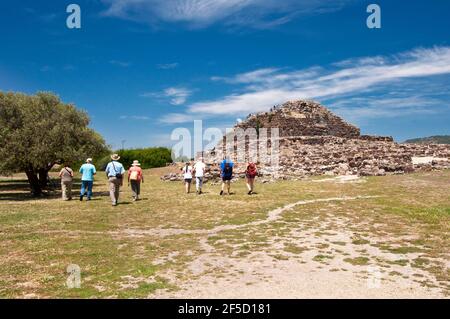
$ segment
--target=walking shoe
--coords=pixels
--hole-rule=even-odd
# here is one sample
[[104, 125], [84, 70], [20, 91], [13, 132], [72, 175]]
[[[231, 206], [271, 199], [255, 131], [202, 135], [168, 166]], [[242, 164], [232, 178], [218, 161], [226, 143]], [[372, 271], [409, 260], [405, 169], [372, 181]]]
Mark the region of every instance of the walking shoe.
[[80, 195], [80, 199], [78, 200], [83, 201], [83, 197], [84, 196]]
[[223, 190], [221, 190], [220, 193], [220, 195], [223, 195]]
[[248, 195], [252, 195], [252, 191], [250, 191], [249, 190]]

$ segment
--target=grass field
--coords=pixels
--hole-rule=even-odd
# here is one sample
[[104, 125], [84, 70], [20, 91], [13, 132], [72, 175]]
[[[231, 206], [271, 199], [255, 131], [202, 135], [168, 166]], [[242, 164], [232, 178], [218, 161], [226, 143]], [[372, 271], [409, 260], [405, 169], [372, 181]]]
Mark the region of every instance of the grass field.
[[[204, 195], [185, 194], [181, 182], [160, 182], [161, 168], [147, 171], [140, 202], [132, 202], [130, 189], [124, 186], [119, 206], [112, 207], [108, 196], [106, 180], [100, 173], [95, 183], [93, 200], [62, 202], [57, 193], [47, 198], [33, 199], [28, 194], [28, 187], [22, 176], [0, 179], [0, 298], [116, 298], [191, 297], [286, 297], [317, 296], [420, 297], [427, 296], [448, 297], [450, 290], [449, 250], [450, 210], [450, 171], [367, 178], [345, 183], [319, 178], [300, 181], [282, 181], [257, 185], [256, 194], [248, 197], [243, 180], [232, 184], [232, 196], [219, 196], [219, 185], [205, 184]], [[66, 268], [69, 264], [78, 264], [81, 270], [81, 288], [68, 289]], [[376, 267], [382, 275], [382, 288], [369, 290], [363, 283], [369, 278], [368, 266]], [[294, 280], [300, 282], [296, 287], [285, 289]], [[235, 292], [225, 292], [224, 287], [228, 287]]]

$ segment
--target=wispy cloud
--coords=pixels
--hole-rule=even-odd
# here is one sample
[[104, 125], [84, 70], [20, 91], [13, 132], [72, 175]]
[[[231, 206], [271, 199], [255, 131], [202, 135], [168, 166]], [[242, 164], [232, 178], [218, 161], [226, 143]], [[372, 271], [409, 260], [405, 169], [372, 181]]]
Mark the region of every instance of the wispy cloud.
[[174, 69], [178, 67], [179, 65], [179, 63], [167, 63], [165, 64], [158, 64], [155, 66], [159, 69], [165, 70]]
[[139, 96], [144, 97], [168, 98], [171, 105], [180, 105], [184, 104], [191, 95], [192, 95], [193, 91], [189, 89], [182, 87], [170, 87], [165, 89], [161, 92], [150, 92], [144, 93]]
[[71, 64], [67, 64], [63, 66], [63, 70], [66, 71], [72, 71], [76, 69], [77, 68], [73, 65]]
[[161, 123], [170, 124], [178, 124], [183, 123], [192, 122], [195, 120], [199, 120], [204, 119], [199, 115], [194, 114], [174, 113], [170, 113], [161, 117], [159, 120]]
[[[230, 77], [214, 77], [213, 81], [223, 81], [231, 85], [240, 86], [241, 93], [234, 93], [212, 101], [201, 101], [188, 106], [188, 114], [207, 114], [216, 116], [233, 115], [239, 115], [268, 110], [271, 106], [295, 99], [317, 99], [322, 101], [349, 97], [382, 89], [388, 93], [393, 85], [402, 82], [398, 89], [407, 90], [412, 87], [418, 93], [423, 88], [418, 85], [414, 86], [413, 80], [441, 75], [450, 74], [450, 47], [437, 47], [428, 49], [422, 48], [399, 54], [395, 56], [351, 59], [333, 64], [328, 67], [314, 67], [304, 70], [289, 70], [274, 68], [266, 68], [235, 75]], [[423, 99], [414, 101], [408, 100], [403, 101], [426, 107]], [[397, 101], [385, 101], [386, 105], [399, 105], [400, 99], [405, 97], [398, 97]], [[376, 104], [365, 104], [366, 109], [377, 108]]]
[[41, 67], [40, 70], [42, 72], [48, 72], [53, 70], [53, 69], [52, 67], [48, 65], [45, 65]]
[[109, 62], [110, 64], [122, 67], [127, 67], [131, 66], [131, 62], [122, 61], [116, 60], [110, 60]]
[[285, 0], [281, 1], [276, 0], [157, 0], [102, 0], [107, 6], [104, 15], [146, 22], [152, 24], [163, 22], [174, 23], [184, 23], [193, 28], [202, 28], [217, 23], [233, 26], [249, 26], [257, 28], [269, 28], [289, 22], [296, 16], [308, 14], [315, 14], [338, 10], [348, 3], [355, 1], [353, 0]]
[[134, 115], [130, 116], [126, 115], [123, 115], [119, 117], [119, 119], [124, 120], [136, 120], [143, 121], [150, 120], [150, 117], [146, 116], [138, 116]]
[[407, 116], [421, 114], [434, 114], [443, 106], [442, 101], [436, 98], [425, 95], [416, 94], [411, 96], [406, 94], [398, 94], [400, 95], [388, 96], [390, 95], [380, 96], [354, 97], [339, 100], [328, 105], [332, 110], [346, 119], [355, 123], [364, 120], [376, 118], [392, 118], [402, 116]]

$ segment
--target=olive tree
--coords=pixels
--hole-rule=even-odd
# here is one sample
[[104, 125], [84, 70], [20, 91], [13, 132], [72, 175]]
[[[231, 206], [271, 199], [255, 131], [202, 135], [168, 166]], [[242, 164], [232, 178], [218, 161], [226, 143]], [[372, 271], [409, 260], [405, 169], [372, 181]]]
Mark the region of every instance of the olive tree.
[[77, 161], [103, 153], [107, 150], [104, 139], [88, 126], [90, 121], [87, 113], [78, 109], [74, 105], [63, 103], [58, 96], [51, 93], [41, 92], [32, 96], [19, 93], [0, 93], [0, 174], [10, 174], [20, 172], [26, 173], [32, 192], [36, 196], [42, 194], [42, 189], [46, 187], [48, 171], [56, 164], [65, 161]]

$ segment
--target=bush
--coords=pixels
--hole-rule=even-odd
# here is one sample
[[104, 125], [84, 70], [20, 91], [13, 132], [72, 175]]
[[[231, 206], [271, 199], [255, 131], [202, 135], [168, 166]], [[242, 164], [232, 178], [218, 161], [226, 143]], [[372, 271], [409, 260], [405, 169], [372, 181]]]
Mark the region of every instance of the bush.
[[[171, 150], [167, 148], [161, 147], [154, 147], [156, 148], [151, 148], [131, 149], [121, 150], [117, 152], [121, 156], [120, 162], [124, 165], [125, 169], [129, 168], [134, 160], [138, 160], [140, 163], [142, 168], [145, 169], [159, 167], [164, 167], [168, 163], [172, 162], [171, 154]], [[109, 162], [111, 162], [110, 155], [108, 155], [98, 160], [95, 164], [99, 170], [104, 170]]]

